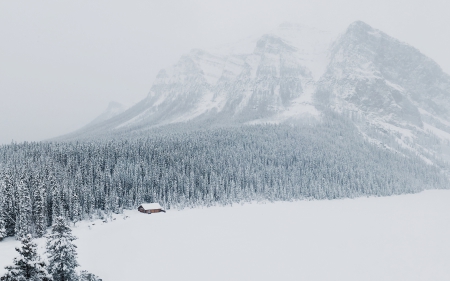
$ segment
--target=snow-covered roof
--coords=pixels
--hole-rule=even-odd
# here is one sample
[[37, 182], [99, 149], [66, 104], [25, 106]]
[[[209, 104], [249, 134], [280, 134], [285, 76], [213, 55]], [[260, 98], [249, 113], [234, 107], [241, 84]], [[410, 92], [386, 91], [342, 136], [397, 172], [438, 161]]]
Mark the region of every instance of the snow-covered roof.
[[159, 203], [144, 203], [146, 204], [141, 204], [141, 205], [145, 210], [158, 209], [162, 209], [162, 208]]

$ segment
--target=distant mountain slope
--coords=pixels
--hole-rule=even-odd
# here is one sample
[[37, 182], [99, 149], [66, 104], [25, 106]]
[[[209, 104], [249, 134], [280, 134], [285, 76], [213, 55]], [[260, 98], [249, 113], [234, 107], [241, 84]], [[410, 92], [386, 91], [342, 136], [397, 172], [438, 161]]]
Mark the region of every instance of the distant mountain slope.
[[113, 117], [118, 115], [126, 110], [125, 106], [117, 102], [112, 101], [114, 102], [110, 102], [106, 110], [102, 113], [86, 126], [86, 127], [90, 127], [97, 124], [101, 123], [112, 118]]

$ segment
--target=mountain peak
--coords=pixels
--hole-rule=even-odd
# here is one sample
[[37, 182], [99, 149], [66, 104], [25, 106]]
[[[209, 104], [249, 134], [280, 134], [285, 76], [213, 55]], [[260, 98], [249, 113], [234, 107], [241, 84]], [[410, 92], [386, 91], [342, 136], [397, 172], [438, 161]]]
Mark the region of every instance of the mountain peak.
[[368, 36], [372, 36], [379, 37], [383, 35], [384, 33], [374, 28], [368, 24], [362, 21], [356, 21], [349, 25], [345, 33], [344, 34], [345, 36], [349, 36], [357, 38], [361, 38], [361, 37], [365, 38]]
[[347, 30], [354, 30], [369, 31], [374, 30], [370, 25], [362, 21], [358, 20], [350, 24]]
[[118, 115], [123, 112], [127, 109], [124, 105], [120, 103], [115, 101], [111, 101], [108, 105], [105, 111], [98, 116], [91, 122], [87, 125], [84, 127], [90, 127], [112, 118], [113, 117]]
[[122, 110], [124, 107], [124, 105], [120, 103], [115, 101], [111, 101], [108, 105], [107, 109], [105, 110], [107, 111], [111, 111]]
[[256, 47], [256, 51], [260, 52], [275, 53], [279, 53], [286, 50], [291, 52], [295, 50], [294, 47], [293, 47], [288, 44], [281, 38], [275, 35], [269, 35], [269, 34], [261, 37], [257, 42]]

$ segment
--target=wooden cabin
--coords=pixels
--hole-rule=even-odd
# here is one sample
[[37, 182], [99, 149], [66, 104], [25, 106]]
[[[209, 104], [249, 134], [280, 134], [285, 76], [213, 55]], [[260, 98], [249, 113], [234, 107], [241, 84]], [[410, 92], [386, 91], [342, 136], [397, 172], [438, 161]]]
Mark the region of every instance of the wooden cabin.
[[150, 214], [154, 213], [165, 212], [165, 210], [163, 210], [159, 203], [145, 203], [147, 204], [142, 204], [138, 207], [138, 211], [144, 213]]

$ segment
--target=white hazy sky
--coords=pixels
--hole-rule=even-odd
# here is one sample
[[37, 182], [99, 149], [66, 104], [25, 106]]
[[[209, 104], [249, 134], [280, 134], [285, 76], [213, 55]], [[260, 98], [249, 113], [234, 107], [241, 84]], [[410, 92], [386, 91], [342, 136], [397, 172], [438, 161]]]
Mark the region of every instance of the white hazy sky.
[[33, 141], [46, 139], [67, 133], [82, 127], [106, 109], [110, 100], [132, 105], [146, 96], [158, 71], [175, 63], [182, 54], [193, 48], [205, 48], [235, 41], [248, 36], [261, 34], [274, 28], [282, 22], [288, 21], [341, 32], [353, 21], [361, 20], [397, 38], [414, 46], [439, 63], [446, 72], [450, 74], [450, 1], [446, 0], [273, 0], [201, 0], [91, 1], [24, 1], [0, 0], [0, 144], [15, 141]]

